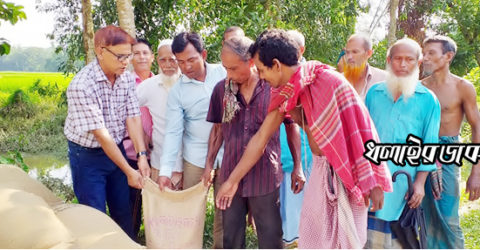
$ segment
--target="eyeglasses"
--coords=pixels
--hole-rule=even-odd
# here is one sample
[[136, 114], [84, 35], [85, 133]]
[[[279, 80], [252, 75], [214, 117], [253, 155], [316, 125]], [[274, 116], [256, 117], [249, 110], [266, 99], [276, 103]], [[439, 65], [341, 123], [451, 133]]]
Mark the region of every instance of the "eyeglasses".
[[117, 58], [117, 60], [121, 62], [127, 60], [131, 59], [132, 58], [132, 54], [117, 54], [112, 51], [106, 47], [103, 47], [101, 48], [105, 49]]

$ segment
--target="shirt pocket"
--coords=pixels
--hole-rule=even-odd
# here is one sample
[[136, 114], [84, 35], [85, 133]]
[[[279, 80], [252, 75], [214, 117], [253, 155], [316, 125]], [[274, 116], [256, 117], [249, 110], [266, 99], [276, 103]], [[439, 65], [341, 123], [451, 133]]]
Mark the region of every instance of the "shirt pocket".
[[412, 111], [412, 113], [408, 113], [400, 114], [395, 124], [391, 125], [395, 127], [394, 132], [394, 139], [395, 143], [398, 143], [405, 144], [408, 136], [410, 134], [420, 137], [422, 136], [421, 132], [423, 129], [423, 124], [414, 116]]

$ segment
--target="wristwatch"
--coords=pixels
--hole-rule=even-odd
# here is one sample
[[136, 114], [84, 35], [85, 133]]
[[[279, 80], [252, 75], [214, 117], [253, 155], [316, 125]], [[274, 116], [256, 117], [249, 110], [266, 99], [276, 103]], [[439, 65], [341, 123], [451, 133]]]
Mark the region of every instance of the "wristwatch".
[[137, 160], [140, 156], [144, 155], [147, 156], [148, 155], [147, 151], [140, 151], [142, 152], [138, 152], [136, 156], [137, 158]]

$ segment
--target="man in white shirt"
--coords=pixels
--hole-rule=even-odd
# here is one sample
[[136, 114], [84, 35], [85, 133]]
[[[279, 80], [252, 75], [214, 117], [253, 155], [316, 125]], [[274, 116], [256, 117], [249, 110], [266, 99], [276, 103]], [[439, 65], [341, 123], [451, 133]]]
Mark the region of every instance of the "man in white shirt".
[[[167, 38], [159, 43], [158, 50], [157, 62], [159, 66], [159, 74], [148, 79], [138, 86], [136, 91], [140, 106], [145, 106], [149, 109], [152, 116], [153, 124], [152, 142], [153, 146], [151, 153], [152, 177], [153, 180], [157, 181], [158, 179], [160, 167], [160, 160], [163, 149], [163, 143], [167, 118], [166, 117], [166, 112], [168, 93], [173, 85], [176, 83], [180, 75], [180, 71], [176, 62], [176, 60], [171, 48], [172, 40]], [[172, 174], [172, 181], [175, 187], [181, 187], [182, 171], [181, 152], [179, 152], [177, 163]]]

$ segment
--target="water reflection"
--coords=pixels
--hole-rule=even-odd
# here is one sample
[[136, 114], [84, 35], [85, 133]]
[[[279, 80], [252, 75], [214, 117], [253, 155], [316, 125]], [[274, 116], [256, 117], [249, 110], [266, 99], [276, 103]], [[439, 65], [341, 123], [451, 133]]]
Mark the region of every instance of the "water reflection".
[[28, 165], [30, 169], [29, 174], [31, 177], [36, 178], [39, 176], [39, 173], [47, 174], [51, 177], [57, 178], [62, 180], [64, 184], [68, 185], [72, 185], [72, 181], [70, 168], [68, 162], [68, 160], [59, 158], [59, 157], [53, 155], [43, 154], [23, 154], [24, 162]]

